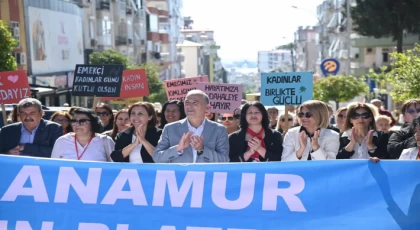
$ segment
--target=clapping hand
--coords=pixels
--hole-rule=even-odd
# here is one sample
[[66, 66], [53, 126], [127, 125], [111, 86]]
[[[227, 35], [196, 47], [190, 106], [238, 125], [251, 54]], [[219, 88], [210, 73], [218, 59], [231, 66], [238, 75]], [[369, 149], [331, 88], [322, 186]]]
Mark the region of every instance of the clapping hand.
[[180, 152], [184, 150], [186, 148], [190, 146], [191, 140], [190, 141], [192, 134], [193, 136], [193, 132], [191, 131], [188, 132], [183, 134], [182, 138], [181, 138], [177, 148], [177, 151]]
[[190, 143], [191, 145], [196, 151], [203, 150], [204, 146], [203, 136], [192, 136], [190, 140]]

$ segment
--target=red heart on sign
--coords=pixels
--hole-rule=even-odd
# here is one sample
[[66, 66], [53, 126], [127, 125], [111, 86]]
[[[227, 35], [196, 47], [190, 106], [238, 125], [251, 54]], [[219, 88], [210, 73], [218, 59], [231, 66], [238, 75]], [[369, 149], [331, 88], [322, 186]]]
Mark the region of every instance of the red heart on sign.
[[14, 83], [16, 83], [18, 81], [19, 77], [18, 75], [10, 75], [9, 77], [8, 75], [8, 80]]

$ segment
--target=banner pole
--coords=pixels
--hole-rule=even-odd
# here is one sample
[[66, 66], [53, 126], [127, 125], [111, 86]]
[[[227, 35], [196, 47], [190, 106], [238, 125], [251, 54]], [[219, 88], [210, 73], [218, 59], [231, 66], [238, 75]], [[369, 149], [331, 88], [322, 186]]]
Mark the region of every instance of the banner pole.
[[2, 103], [1, 106], [3, 119], [4, 125], [5, 127], [7, 124], [7, 116], [6, 111], [5, 104]]

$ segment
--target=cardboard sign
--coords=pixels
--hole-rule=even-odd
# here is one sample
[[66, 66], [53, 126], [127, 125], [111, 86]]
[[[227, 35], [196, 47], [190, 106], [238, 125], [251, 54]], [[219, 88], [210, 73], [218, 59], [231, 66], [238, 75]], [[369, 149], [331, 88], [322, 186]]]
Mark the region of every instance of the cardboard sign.
[[284, 72], [280, 72], [278, 73], [263, 73], [261, 76], [261, 98], [260, 96], [261, 103], [267, 106], [278, 105], [299, 105], [308, 100], [312, 100], [313, 88], [313, 77], [311, 72], [292, 72], [288, 73]]
[[137, 98], [132, 98], [118, 99], [110, 100], [110, 104], [114, 104], [129, 105], [134, 104], [138, 102], [142, 102], [143, 101], [143, 97], [135, 97]]
[[0, 104], [6, 104], [17, 103], [21, 100], [25, 98], [31, 97], [31, 91], [29, 86], [27, 73], [24, 71], [11, 71], [7, 72], [0, 72]]
[[147, 77], [145, 69], [138, 69], [134, 70], [124, 70], [123, 73], [123, 79], [121, 87], [120, 95], [118, 98], [112, 97], [102, 97], [102, 100], [115, 100], [125, 98], [131, 98], [147, 96], [150, 94], [149, 91]]
[[210, 102], [211, 108], [210, 106], [209, 112], [216, 113], [233, 113], [235, 109], [241, 107], [243, 86], [239, 84], [228, 84], [206, 83], [197, 83], [197, 88], [205, 92], [209, 96]]
[[190, 90], [196, 89], [197, 83], [202, 82], [208, 82], [208, 76], [199, 76], [201, 77], [184, 78], [180, 79], [170, 80], [164, 81], [168, 99], [168, 101], [175, 100], [177, 100], [184, 101], [185, 97]]
[[87, 96], [110, 97], [119, 97], [121, 88], [122, 80], [123, 65], [76, 65], [74, 76], [73, 87], [72, 92], [72, 96]]

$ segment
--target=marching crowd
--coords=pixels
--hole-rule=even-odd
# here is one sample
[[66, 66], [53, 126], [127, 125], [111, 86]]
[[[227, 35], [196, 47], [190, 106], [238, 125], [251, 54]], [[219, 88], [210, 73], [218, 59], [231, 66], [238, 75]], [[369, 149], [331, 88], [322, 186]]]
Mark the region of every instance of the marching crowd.
[[196, 163], [241, 162], [292, 161], [348, 159], [369, 159], [375, 162], [386, 159], [420, 160], [420, 99], [407, 100], [400, 109], [405, 123], [400, 130], [390, 131], [391, 126], [395, 125], [395, 120], [389, 112], [383, 109], [379, 100], [374, 100], [369, 103], [353, 103], [334, 112], [328, 104], [315, 100], [307, 101], [297, 107], [287, 106], [287, 113], [280, 113], [275, 107], [267, 109], [259, 102], [247, 102], [230, 114], [220, 114], [208, 113], [209, 99], [205, 93], [199, 90], [191, 90], [183, 101], [170, 101], [164, 104], [161, 111], [156, 111], [152, 103], [138, 102], [116, 112], [107, 104], [100, 104], [94, 110], [85, 108], [72, 107], [69, 111], [56, 112], [49, 121], [43, 118], [42, 104], [37, 99], [27, 98], [20, 101], [10, 116], [13, 122], [0, 130], [0, 153], [14, 155], [89, 161], [97, 161], [143, 163]]

